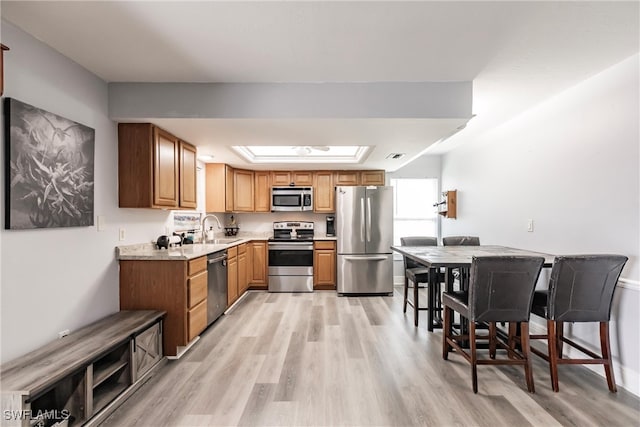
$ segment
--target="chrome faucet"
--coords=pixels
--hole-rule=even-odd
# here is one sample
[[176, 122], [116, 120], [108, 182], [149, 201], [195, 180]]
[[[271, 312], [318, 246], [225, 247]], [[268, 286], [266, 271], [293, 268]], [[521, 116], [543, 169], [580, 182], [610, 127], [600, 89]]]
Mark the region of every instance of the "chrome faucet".
[[206, 214], [202, 220], [202, 230], [201, 228], [202, 237], [201, 239], [202, 243], [206, 243], [206, 228], [205, 230], [206, 220], [211, 217], [212, 217], [216, 220], [218, 228], [218, 229], [222, 229], [222, 226], [219, 220], [216, 215], [210, 214]]

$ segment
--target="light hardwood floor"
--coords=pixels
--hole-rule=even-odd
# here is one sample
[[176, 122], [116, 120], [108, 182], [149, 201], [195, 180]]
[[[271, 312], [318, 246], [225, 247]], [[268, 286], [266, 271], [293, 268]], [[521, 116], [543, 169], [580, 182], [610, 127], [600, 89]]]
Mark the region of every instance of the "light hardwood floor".
[[411, 308], [403, 315], [400, 294], [397, 289], [393, 297], [338, 297], [335, 292], [323, 291], [307, 294], [251, 292], [230, 312], [205, 331], [196, 346], [179, 361], [170, 361], [146, 384], [104, 422], [103, 426], [386, 426], [576, 426], [630, 426], [640, 424], [640, 400], [621, 388], [617, 394], [609, 393], [605, 380], [581, 366], [561, 366], [560, 393], [551, 392], [547, 366], [539, 357], [534, 359], [535, 395], [527, 392], [521, 367], [479, 367], [479, 393], [474, 395], [471, 388], [469, 365], [458, 355], [452, 353], [446, 362], [441, 357], [441, 332], [428, 333], [422, 311], [420, 328], [414, 328]]

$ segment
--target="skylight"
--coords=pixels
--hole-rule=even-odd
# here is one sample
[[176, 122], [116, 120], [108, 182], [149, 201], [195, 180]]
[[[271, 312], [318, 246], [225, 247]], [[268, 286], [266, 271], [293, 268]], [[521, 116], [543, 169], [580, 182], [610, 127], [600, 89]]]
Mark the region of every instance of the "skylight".
[[232, 146], [233, 149], [251, 163], [359, 163], [364, 160], [366, 156], [370, 151], [371, 147], [367, 146], [326, 146]]

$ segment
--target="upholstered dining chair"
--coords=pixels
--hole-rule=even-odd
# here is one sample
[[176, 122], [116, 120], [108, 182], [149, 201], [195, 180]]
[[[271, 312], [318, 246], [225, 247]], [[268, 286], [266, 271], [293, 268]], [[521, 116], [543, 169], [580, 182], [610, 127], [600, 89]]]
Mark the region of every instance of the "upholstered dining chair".
[[[548, 291], [535, 291], [532, 309], [532, 313], [547, 319], [547, 333], [543, 335], [531, 335], [529, 339], [547, 339], [548, 354], [532, 348], [533, 352], [549, 362], [552, 388], [555, 392], [559, 391], [558, 376], [558, 364], [603, 364], [608, 387], [611, 392], [617, 392], [612, 364], [609, 335], [609, 322], [613, 297], [618, 279], [628, 258], [620, 255], [576, 255], [574, 256], [559, 256], [555, 258], [550, 277]], [[601, 356], [564, 336], [563, 325], [567, 322], [599, 322], [599, 328], [601, 348]], [[590, 358], [566, 358], [562, 355], [564, 342], [584, 353]]]
[[[480, 241], [479, 237], [475, 236], [448, 236], [442, 238], [443, 246], [480, 246]], [[460, 283], [461, 289], [466, 289], [468, 285], [468, 281], [469, 277], [468, 270], [464, 269], [455, 269], [452, 271], [447, 271], [446, 275], [447, 274], [452, 274], [454, 278], [458, 279]]]
[[[485, 256], [473, 257], [470, 269], [470, 282], [468, 291], [444, 292], [442, 298], [444, 311], [443, 344], [443, 359], [447, 360], [451, 348], [462, 355], [471, 365], [472, 387], [475, 394], [478, 390], [477, 366], [490, 364], [523, 365], [528, 391], [535, 392], [534, 386], [528, 334], [528, 325], [535, 286], [544, 262], [543, 257], [515, 256]], [[519, 324], [522, 332], [521, 350], [498, 339], [496, 322], [509, 322], [514, 325]], [[469, 321], [468, 334], [453, 334], [452, 324], [454, 310]], [[489, 359], [477, 357], [477, 339], [489, 339]], [[489, 323], [488, 335], [478, 335], [476, 327], [478, 323]], [[497, 347], [508, 351], [509, 359], [496, 358]], [[470, 352], [463, 350], [461, 342], [468, 339], [470, 344]]]
[[[419, 323], [419, 311], [429, 310], [429, 321], [428, 330], [433, 330], [433, 313], [437, 307], [433, 302], [439, 294], [439, 282], [436, 290], [428, 288], [429, 278], [429, 269], [419, 264], [407, 257], [403, 255], [404, 268], [405, 272], [404, 283], [403, 312], [405, 313], [409, 304], [414, 310], [414, 325], [417, 327]], [[437, 237], [413, 236], [400, 238], [401, 246], [437, 246]], [[426, 284], [428, 295], [428, 303], [426, 307], [421, 307], [419, 303], [419, 284]], [[409, 282], [413, 283], [413, 300], [408, 299]]]
[[473, 236], [448, 236], [442, 238], [443, 246], [480, 246], [480, 241], [479, 237]]

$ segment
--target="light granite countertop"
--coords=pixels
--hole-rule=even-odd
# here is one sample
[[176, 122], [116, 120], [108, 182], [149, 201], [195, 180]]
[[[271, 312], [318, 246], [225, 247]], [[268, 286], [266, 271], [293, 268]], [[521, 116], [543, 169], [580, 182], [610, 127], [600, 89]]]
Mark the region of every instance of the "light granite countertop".
[[[223, 250], [245, 243], [258, 240], [265, 241], [269, 239], [272, 235], [257, 234], [255, 235], [246, 235], [234, 237], [226, 237], [223, 239], [238, 239], [235, 241], [227, 243], [209, 244], [211, 243], [203, 244], [198, 243], [174, 247], [168, 249], [157, 249], [154, 243], [145, 243], [120, 246], [116, 247], [116, 260], [189, 260]], [[337, 240], [337, 238], [324, 235], [316, 235], [313, 240]]]

